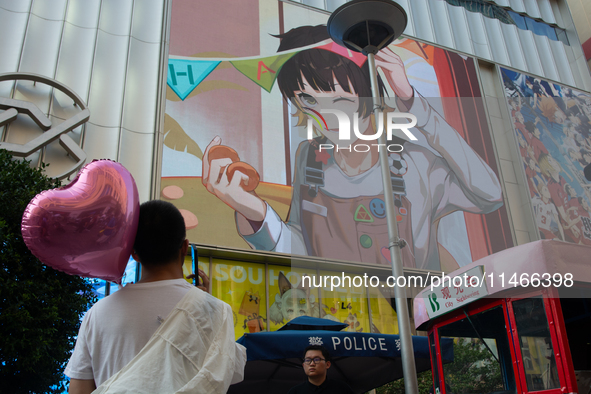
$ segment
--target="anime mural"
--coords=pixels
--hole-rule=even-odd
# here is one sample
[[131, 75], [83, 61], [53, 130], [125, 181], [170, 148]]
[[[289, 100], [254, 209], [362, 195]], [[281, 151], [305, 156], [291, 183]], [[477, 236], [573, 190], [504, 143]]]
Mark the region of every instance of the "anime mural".
[[501, 68], [505, 91], [523, 166], [526, 176], [535, 217], [541, 239], [557, 239], [580, 244], [591, 244], [591, 192], [589, 183], [585, 179], [583, 170], [591, 161], [591, 95], [579, 91], [513, 71]]
[[[214, 8], [206, 2], [173, 1], [161, 186], [162, 198], [175, 202], [194, 226], [187, 233], [192, 242], [390, 266], [382, 182], [377, 149], [361, 153], [356, 147], [362, 139], [349, 140], [346, 145], [337, 139], [337, 117], [326, 115], [321, 123], [316, 115], [323, 109], [339, 109], [360, 114], [355, 126], [365, 135], [375, 134], [367, 58], [335, 45], [329, 38], [325, 25], [328, 15], [298, 5], [270, 0], [235, 2], [220, 0]], [[495, 158], [473, 59], [403, 37], [376, 55], [384, 112], [411, 112], [418, 121], [410, 130], [417, 140], [410, 140], [404, 133], [394, 134], [388, 152], [400, 236], [407, 242], [402, 251], [404, 266], [449, 271], [512, 245]], [[367, 329], [368, 323], [351, 313], [352, 326]], [[333, 145], [333, 149], [320, 149], [320, 145]], [[308, 135], [308, 122], [315, 129]]]

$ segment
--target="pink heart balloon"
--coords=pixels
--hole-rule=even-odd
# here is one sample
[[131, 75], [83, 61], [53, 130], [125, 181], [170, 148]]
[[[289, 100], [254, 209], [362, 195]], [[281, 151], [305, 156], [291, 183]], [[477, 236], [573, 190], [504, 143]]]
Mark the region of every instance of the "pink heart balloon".
[[61, 188], [44, 191], [32, 199], [24, 212], [21, 227], [23, 238], [27, 246], [38, 259], [47, 265], [69, 274], [102, 279], [120, 283], [132, 250], [138, 226], [139, 210], [139, 197], [135, 181], [131, 175], [121, 164], [108, 160], [95, 160], [84, 167], [70, 184]]

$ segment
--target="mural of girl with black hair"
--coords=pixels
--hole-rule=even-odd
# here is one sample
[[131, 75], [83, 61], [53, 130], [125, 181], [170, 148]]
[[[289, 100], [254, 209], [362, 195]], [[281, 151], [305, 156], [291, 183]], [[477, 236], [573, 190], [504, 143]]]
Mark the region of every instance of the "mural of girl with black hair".
[[[239, 184], [249, 179], [242, 173], [228, 181], [225, 170], [231, 160], [224, 158], [208, 161], [208, 153], [211, 147], [222, 144], [220, 137], [214, 138], [204, 153], [202, 180], [207, 189], [236, 211], [237, 231], [252, 248], [257, 249], [351, 261], [389, 265], [388, 238], [380, 168], [377, 149], [366, 152], [343, 150], [319, 150], [320, 143], [338, 144], [338, 124], [334, 116], [326, 116], [326, 127], [317, 130], [319, 137], [300, 143], [296, 153], [292, 200], [288, 219], [285, 223], [274, 210], [254, 192], [246, 192]], [[487, 213], [498, 209], [502, 204], [500, 183], [495, 173], [486, 163], [426, 100], [410, 85], [402, 59], [389, 48], [376, 55], [376, 63], [396, 97], [391, 105], [401, 112], [409, 112], [416, 116], [418, 125], [410, 131], [415, 135], [422, 134], [428, 146], [400, 139], [392, 142], [403, 144], [402, 152], [388, 154], [400, 235], [409, 244], [402, 249], [404, 266], [440, 270], [437, 236], [437, 223], [442, 217], [458, 210], [476, 213]], [[347, 113], [360, 112], [359, 130], [368, 136], [374, 133], [368, 65], [363, 55], [348, 52], [330, 41], [325, 26], [302, 26], [281, 35], [280, 52], [319, 43], [318, 47], [302, 50], [285, 63], [278, 72], [277, 82], [284, 98], [292, 101], [300, 124], [305, 126], [311, 109], [339, 109]], [[354, 146], [365, 141], [353, 140], [344, 144]], [[385, 93], [385, 83], [380, 80], [380, 89]]]

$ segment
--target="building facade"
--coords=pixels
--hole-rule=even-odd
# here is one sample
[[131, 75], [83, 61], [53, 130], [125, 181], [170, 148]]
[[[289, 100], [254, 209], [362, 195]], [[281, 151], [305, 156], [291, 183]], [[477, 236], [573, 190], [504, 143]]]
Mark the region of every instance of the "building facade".
[[[244, 333], [277, 328], [295, 316], [305, 314], [345, 321], [353, 331], [397, 333], [382, 191], [377, 164], [358, 163], [334, 149], [322, 152], [320, 145], [330, 141], [330, 127], [319, 125], [309, 139], [307, 121], [326, 98], [334, 105], [363, 102], [365, 59], [331, 44], [322, 29], [332, 11], [345, 2], [338, 0], [283, 1], [275, 0], [220, 1], [168, 0], [18, 1], [0, 0], [0, 74], [33, 73], [59, 82], [85, 102], [90, 112], [89, 121], [63, 132], [79, 146], [87, 160], [108, 159], [120, 162], [134, 175], [142, 201], [159, 198], [174, 202], [185, 215], [189, 238], [199, 252], [198, 262], [212, 278], [212, 293], [233, 306], [237, 338]], [[409, 19], [404, 35], [385, 50], [377, 63], [386, 99], [384, 105], [392, 111], [406, 109], [417, 116], [416, 141], [404, 141], [402, 151], [389, 154], [400, 233], [408, 245], [402, 249], [406, 278], [446, 273], [497, 251], [543, 238], [555, 238], [574, 243], [591, 242], [590, 195], [582, 169], [591, 162], [591, 77], [568, 5], [564, 0], [399, 0]], [[18, 74], [0, 82], [0, 98], [9, 99], [3, 110], [20, 101], [32, 102], [56, 127], [78, 113], [70, 94]], [[41, 142], [27, 160], [50, 163], [48, 175], [74, 174], [80, 163], [56, 138]], [[23, 114], [2, 122], [2, 147], [14, 150], [46, 133]], [[220, 144], [233, 149], [238, 157], [227, 152], [211, 159], [208, 147]], [[423, 287], [416, 282], [404, 281], [410, 299]], [[223, 170], [233, 161], [237, 163], [234, 183]], [[413, 102], [396, 99], [409, 86]], [[373, 283], [356, 284], [364, 275], [377, 277]], [[331, 72], [320, 71], [323, 62], [334, 62]], [[358, 121], [369, 128], [371, 116]], [[327, 276], [332, 282], [319, 284]]]

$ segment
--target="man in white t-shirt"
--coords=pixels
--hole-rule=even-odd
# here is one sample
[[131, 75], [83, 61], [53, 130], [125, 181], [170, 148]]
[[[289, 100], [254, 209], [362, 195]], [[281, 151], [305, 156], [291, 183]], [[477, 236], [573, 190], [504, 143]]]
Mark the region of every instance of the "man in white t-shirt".
[[[132, 255], [142, 266], [141, 280], [136, 284], [130, 284], [96, 303], [86, 314], [81, 326], [74, 351], [64, 373], [71, 378], [69, 394], [90, 393], [110, 378], [125, 372], [125, 389], [131, 392], [177, 392], [189, 382], [207, 392], [225, 392], [230, 384], [242, 380], [245, 360], [245, 349], [234, 341], [233, 316], [229, 305], [195, 288], [183, 278], [182, 266], [189, 244], [186, 236], [184, 219], [178, 209], [168, 202], [154, 200], [141, 205], [138, 230]], [[207, 279], [202, 270], [199, 275]], [[130, 368], [125, 365], [134, 365], [136, 369]], [[142, 374], [149, 369], [148, 376]], [[113, 386], [111, 378], [108, 385]]]

